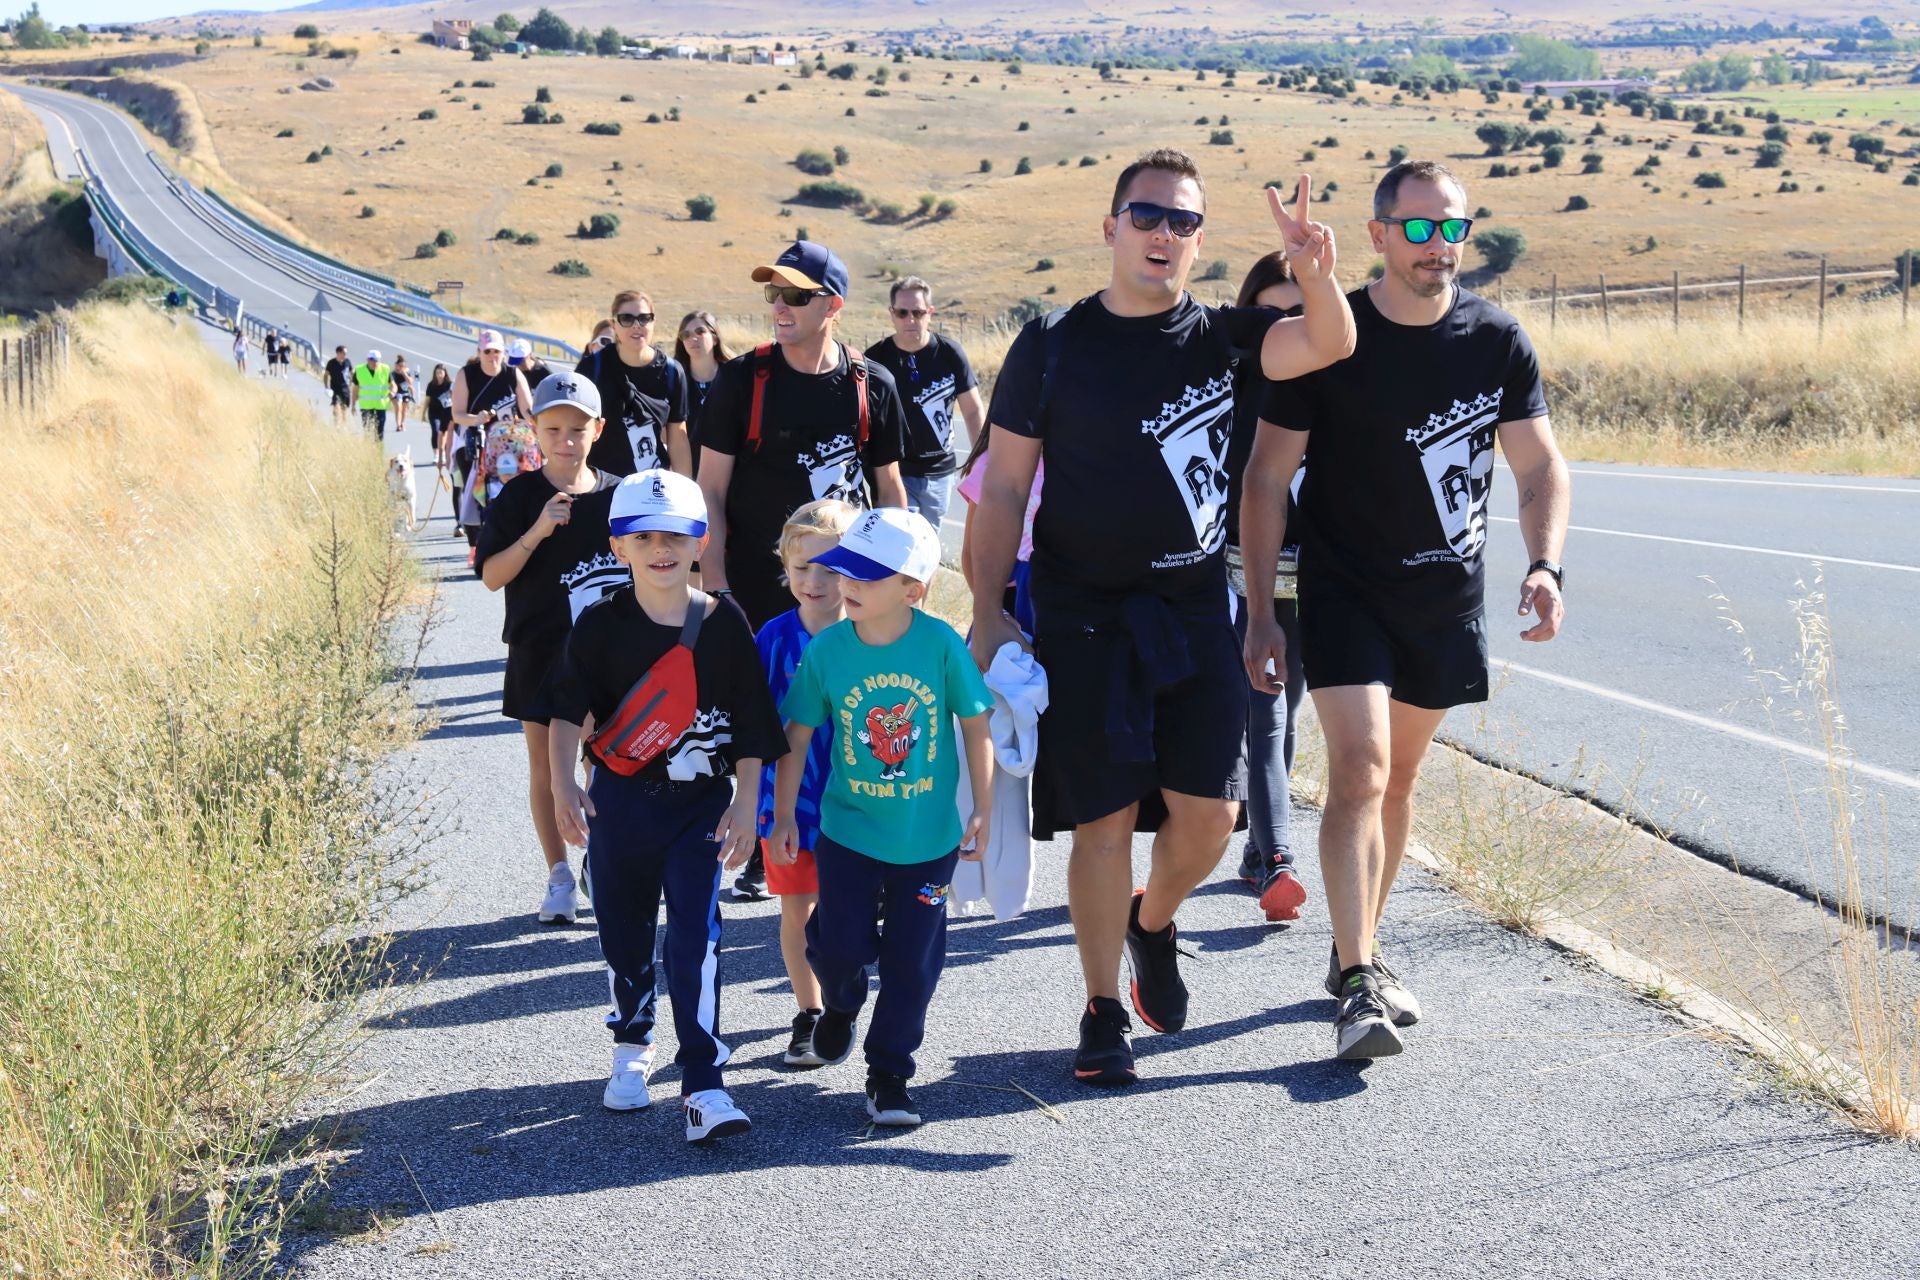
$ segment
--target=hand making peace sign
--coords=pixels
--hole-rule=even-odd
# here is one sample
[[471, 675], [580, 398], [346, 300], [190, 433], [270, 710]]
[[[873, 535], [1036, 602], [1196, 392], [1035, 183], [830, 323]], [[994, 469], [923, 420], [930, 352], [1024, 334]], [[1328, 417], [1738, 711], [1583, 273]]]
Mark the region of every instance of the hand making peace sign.
[[1279, 188], [1270, 186], [1265, 190], [1269, 207], [1275, 222], [1282, 234], [1286, 256], [1295, 278], [1303, 284], [1332, 279], [1335, 267], [1335, 237], [1330, 227], [1310, 218], [1311, 176], [1303, 173], [1298, 180], [1294, 212], [1290, 215], [1286, 210], [1283, 196]]

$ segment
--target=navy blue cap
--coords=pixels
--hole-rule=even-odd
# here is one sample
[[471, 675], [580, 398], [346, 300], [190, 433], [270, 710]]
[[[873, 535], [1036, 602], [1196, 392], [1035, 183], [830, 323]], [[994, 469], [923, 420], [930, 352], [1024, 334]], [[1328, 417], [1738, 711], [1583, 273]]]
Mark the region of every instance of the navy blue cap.
[[830, 250], [823, 245], [809, 240], [799, 240], [789, 246], [772, 265], [756, 267], [751, 278], [758, 283], [777, 282], [799, 288], [823, 289], [843, 299], [847, 297], [849, 275], [844, 263]]

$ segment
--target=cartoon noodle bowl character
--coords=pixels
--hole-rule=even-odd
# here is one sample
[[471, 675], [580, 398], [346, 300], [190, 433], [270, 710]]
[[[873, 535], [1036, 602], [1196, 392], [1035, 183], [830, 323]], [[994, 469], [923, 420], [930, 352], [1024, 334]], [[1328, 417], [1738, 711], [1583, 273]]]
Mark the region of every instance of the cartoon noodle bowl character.
[[912, 698], [891, 708], [876, 706], [869, 708], [865, 722], [866, 728], [855, 735], [883, 766], [879, 777], [884, 780], [906, 777], [904, 762], [921, 736], [921, 727], [913, 721], [918, 704]]

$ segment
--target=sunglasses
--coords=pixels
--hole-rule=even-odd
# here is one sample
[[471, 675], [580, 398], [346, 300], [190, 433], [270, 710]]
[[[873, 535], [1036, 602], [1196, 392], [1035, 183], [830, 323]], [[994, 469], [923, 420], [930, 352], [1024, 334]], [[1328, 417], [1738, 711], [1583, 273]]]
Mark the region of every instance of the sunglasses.
[[651, 313], [627, 313], [623, 312], [614, 314], [614, 320], [622, 327], [647, 326], [653, 324], [656, 317]]
[[1188, 239], [1198, 232], [1204, 221], [1204, 214], [1196, 211], [1172, 208], [1149, 202], [1134, 201], [1124, 206], [1115, 213], [1128, 215], [1134, 228], [1141, 231], [1152, 231], [1165, 221], [1174, 236]]
[[1466, 239], [1473, 224], [1473, 218], [1451, 218], [1440, 220], [1425, 218], [1380, 218], [1381, 223], [1401, 226], [1406, 239], [1411, 244], [1427, 244], [1437, 229], [1447, 244], [1460, 244]]
[[783, 302], [791, 308], [807, 307], [813, 299], [833, 296], [830, 291], [822, 289], [816, 290], [799, 287], [770, 284], [765, 284], [764, 295], [767, 303]]
[[930, 314], [930, 310], [926, 309], [893, 308], [892, 313], [896, 318], [904, 320], [918, 320]]

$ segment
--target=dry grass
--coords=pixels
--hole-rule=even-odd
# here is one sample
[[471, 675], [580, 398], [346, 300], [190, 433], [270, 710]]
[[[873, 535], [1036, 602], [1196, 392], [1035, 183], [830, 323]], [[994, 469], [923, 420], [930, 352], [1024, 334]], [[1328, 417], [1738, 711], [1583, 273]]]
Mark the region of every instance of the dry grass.
[[[1303, 167], [1340, 189], [1315, 211], [1341, 234], [1346, 278], [1359, 280], [1372, 258], [1362, 225], [1368, 195], [1394, 145], [1450, 160], [1471, 186], [1470, 204], [1492, 210], [1482, 226], [1523, 229], [1531, 248], [1508, 278], [1515, 289], [1591, 283], [1601, 270], [1615, 283], [1726, 277], [1743, 260], [1757, 273], [1805, 267], [1813, 254], [1878, 267], [1911, 239], [1899, 171], [1877, 175], [1844, 153], [1820, 156], [1797, 124], [1787, 163], [1800, 193], [1775, 195], [1782, 171], [1752, 167], [1763, 122], [1745, 121], [1748, 136], [1697, 138], [1685, 122], [1640, 120], [1615, 107], [1595, 118], [1556, 108], [1547, 124], [1575, 135], [1565, 167], [1493, 180], [1473, 130], [1486, 119], [1525, 123], [1520, 96], [1487, 105], [1477, 92], [1392, 103], [1393, 90], [1361, 83], [1363, 103], [1259, 87], [1248, 72], [1233, 86], [1179, 72], [1130, 72], [1104, 83], [1093, 69], [1030, 65], [1016, 78], [999, 64], [915, 59], [893, 66], [885, 98], [864, 96], [881, 58], [853, 56], [861, 75], [850, 83], [768, 66], [541, 58], [478, 62], [395, 35], [338, 30], [327, 39], [363, 50], [348, 63], [306, 58], [304, 42], [270, 37], [261, 50], [240, 43], [165, 72], [196, 100], [181, 116], [204, 119], [210, 144], [195, 150], [319, 244], [381, 271], [466, 281], [469, 306], [530, 314], [635, 284], [655, 290], [663, 312], [758, 310], [748, 270], [802, 226], [843, 254], [855, 277], [854, 307], [879, 322], [889, 271], [916, 271], [939, 284], [952, 321], [979, 324], [1026, 296], [1078, 297], [1105, 282], [1099, 222], [1117, 168], [1150, 142], [1190, 146], [1209, 173], [1212, 210], [1203, 257], [1230, 263], [1229, 291], [1246, 264], [1276, 241], [1258, 189]], [[841, 176], [877, 201], [914, 206], [922, 192], [960, 202], [953, 218], [883, 225], [850, 212], [782, 205], [805, 179], [790, 163], [801, 148], [850, 148]], [[537, 85], [549, 85], [565, 125], [529, 127], [518, 122]], [[596, 211], [621, 214], [621, 236], [609, 241], [573, 241], [574, 225]], [[409, 257], [443, 225], [461, 239], [429, 264]], [[720, 201], [715, 222], [689, 222], [683, 200], [704, 191]], [[580, 257], [595, 273], [589, 286], [547, 273], [561, 257]], [[502, 225], [540, 235], [537, 248], [493, 242]], [[1578, 173], [1593, 124], [1603, 172]], [[621, 123], [621, 137], [585, 136], [581, 126], [596, 119]], [[1206, 145], [1221, 115], [1230, 116], [1234, 146]], [[1722, 171], [1726, 190], [1694, 190], [1694, 174]], [[324, 94], [296, 87], [322, 73], [340, 86]], [[1651, 178], [1631, 173], [1664, 142]], [[1575, 193], [1593, 202], [1585, 213], [1560, 212]], [[308, 165], [306, 154], [330, 143], [334, 154]], [[1059, 264], [1050, 274], [1032, 270], [1041, 256]], [[646, 124], [678, 108], [682, 122]], [[540, 177], [557, 160], [565, 176]], [[1022, 155], [1034, 172], [1015, 176]]]
[[[1778, 1048], [1798, 1083], [1813, 1089], [1870, 1131], [1897, 1138], [1920, 1139], [1920, 971], [1913, 963], [1914, 940], [1910, 929], [1896, 928], [1889, 920], [1914, 917], [1920, 883], [1901, 883], [1894, 877], [1884, 798], [1872, 795], [1854, 770], [1847, 723], [1839, 701], [1839, 673], [1824, 585], [1817, 576], [1792, 603], [1798, 646], [1785, 662], [1767, 663], [1753, 650], [1729, 600], [1717, 596], [1723, 618], [1742, 646], [1742, 655], [1763, 694], [1763, 707], [1775, 734], [1808, 743], [1823, 755], [1822, 780], [1812, 814], [1801, 808], [1802, 785], [1784, 754], [1781, 759], [1783, 792], [1793, 803], [1795, 832], [1807, 855], [1809, 881], [1835, 885], [1831, 895], [1818, 894], [1828, 984], [1838, 995], [1839, 1010], [1804, 1010], [1794, 998], [1799, 985], [1777, 965], [1765, 938], [1749, 938], [1759, 976], [1742, 998], [1751, 1009], [1785, 1008], [1787, 1026]], [[1806, 1044], [1802, 1039], [1811, 1026], [1840, 1027], [1835, 1042]], [[1859, 1077], [1832, 1068], [1835, 1058], [1852, 1064]]]
[[1677, 336], [1665, 318], [1645, 314], [1614, 322], [1610, 332], [1592, 316], [1562, 321], [1552, 333], [1532, 327], [1547, 376], [1556, 436], [1571, 458], [1642, 463], [1912, 476], [1920, 467], [1920, 386], [1911, 375], [1912, 331], [1902, 328], [1896, 301], [1831, 305], [1823, 340], [1810, 313], [1749, 318], [1743, 331], [1725, 311], [1688, 319]]
[[395, 626], [413, 590], [409, 558], [393, 541], [377, 457], [361, 440], [316, 427], [310, 410], [283, 392], [237, 379], [194, 338], [137, 309], [114, 307], [79, 316], [74, 374], [43, 419], [3, 423], [20, 475], [33, 477], [0, 517], [0, 536], [10, 548], [0, 586], [0, 922], [0, 1254], [14, 1275], [103, 1277], [245, 1274], [269, 1257], [278, 1219], [272, 1179], [255, 1170], [275, 1140], [274, 1122], [342, 1047], [341, 1007], [379, 963], [382, 949], [352, 940], [372, 910], [397, 888], [408, 841], [392, 837], [397, 808], [375, 783], [377, 761], [413, 729], [404, 685], [393, 685]]

